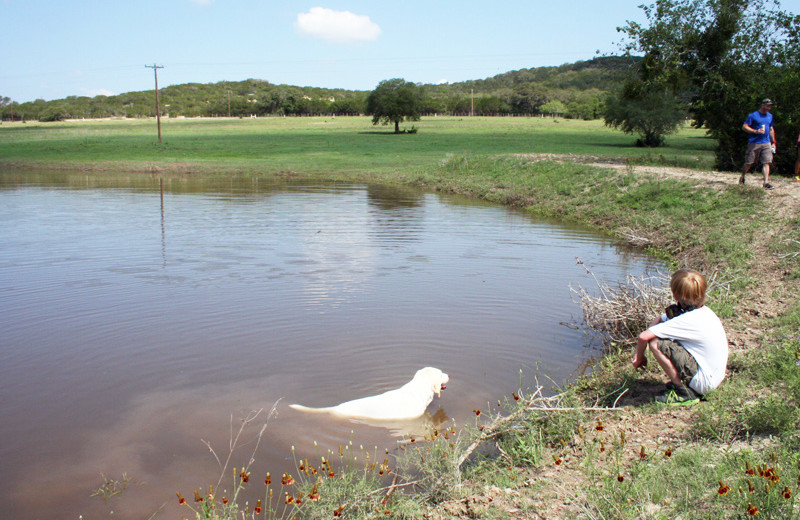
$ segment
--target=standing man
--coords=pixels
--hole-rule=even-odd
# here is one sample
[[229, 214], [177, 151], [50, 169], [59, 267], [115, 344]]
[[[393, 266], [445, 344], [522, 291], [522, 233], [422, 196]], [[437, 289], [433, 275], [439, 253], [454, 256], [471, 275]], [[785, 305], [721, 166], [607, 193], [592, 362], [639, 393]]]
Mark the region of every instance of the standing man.
[[763, 188], [769, 190], [774, 188], [769, 182], [770, 168], [776, 148], [775, 132], [773, 125], [773, 117], [770, 112], [773, 102], [768, 98], [764, 98], [760, 109], [748, 115], [742, 127], [745, 132], [750, 134], [743, 173], [739, 179], [739, 184], [745, 184], [745, 174], [750, 172], [757, 160], [761, 161], [764, 178]]

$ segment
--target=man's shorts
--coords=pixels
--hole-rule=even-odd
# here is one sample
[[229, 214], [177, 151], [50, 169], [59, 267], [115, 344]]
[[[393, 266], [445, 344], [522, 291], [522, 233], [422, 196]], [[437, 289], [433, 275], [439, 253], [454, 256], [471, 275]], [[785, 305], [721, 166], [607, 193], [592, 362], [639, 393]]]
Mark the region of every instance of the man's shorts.
[[658, 348], [665, 356], [669, 358], [677, 370], [680, 378], [683, 383], [688, 386], [693, 377], [698, 373], [698, 365], [694, 357], [682, 346], [680, 342], [667, 339], [658, 339]]
[[748, 143], [745, 161], [745, 164], [754, 164], [758, 160], [762, 164], [771, 164], [773, 160], [773, 155], [770, 143]]

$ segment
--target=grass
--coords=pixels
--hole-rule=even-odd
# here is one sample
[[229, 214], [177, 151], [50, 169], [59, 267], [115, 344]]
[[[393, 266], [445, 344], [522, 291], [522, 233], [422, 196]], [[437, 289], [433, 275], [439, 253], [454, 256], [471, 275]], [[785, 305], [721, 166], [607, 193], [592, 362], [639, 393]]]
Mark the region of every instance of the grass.
[[[420, 133], [394, 136], [385, 127], [373, 127], [366, 118], [270, 118], [254, 120], [164, 120], [164, 144], [156, 144], [154, 121], [93, 121], [69, 123], [0, 124], [0, 165], [121, 171], [172, 171], [183, 177], [196, 172], [219, 175], [290, 175], [416, 185], [525, 208], [533, 214], [584, 223], [621, 238], [632, 234], [642, 239], [649, 251], [677, 266], [689, 265], [717, 278], [718, 286], [711, 305], [729, 323], [737, 323], [736, 303], [756, 291], [761, 265], [749, 247], [762, 231], [779, 224], [790, 231], [776, 234], [768, 245], [784, 272], [786, 308], [764, 325], [762, 348], [733, 355], [730, 361], [731, 377], [692, 414], [691, 438], [678, 446], [650, 438], [648, 446], [627, 444], [621, 424], [633, 413], [661, 417], [655, 405], [609, 414], [602, 429], [596, 415], [581, 410], [595, 403], [610, 406], [619, 392], [641, 376], [629, 368], [629, 352], [612, 349], [596, 363], [593, 374], [566, 388], [561, 403], [572, 411], [547, 412], [523, 409], [525, 398], [497, 409], [513, 419], [490, 435], [479, 425], [432, 434], [430, 439], [409, 444], [399, 459], [352, 451], [323, 455], [337, 464], [322, 476], [310, 473], [309, 466], [324, 467], [322, 462], [299, 461], [293, 489], [280, 489], [273, 505], [266, 487], [262, 506], [229, 500], [223, 507], [217, 502], [227, 490], [197, 494], [202, 502], [187, 501], [199, 518], [272, 518], [285, 517], [416, 518], [432, 514], [447, 515], [447, 504], [458, 503], [469, 509], [464, 514], [489, 518], [518, 518], [534, 515], [540, 496], [576, 507], [585, 518], [751, 518], [797, 518], [800, 481], [800, 411], [800, 305], [795, 295], [799, 278], [797, 220], [777, 224], [767, 208], [764, 190], [732, 185], [719, 190], [696, 182], [658, 179], [636, 173], [632, 167], [617, 171], [585, 164], [535, 160], [523, 154], [576, 154], [629, 160], [629, 164], [658, 164], [709, 168], [714, 143], [697, 130], [685, 128], [657, 153], [632, 146], [633, 139], [594, 122], [525, 118], [426, 118], [416, 124]], [[496, 488], [514, 490], [513, 508], [500, 509], [487, 502], [463, 501]], [[494, 447], [461, 463], [461, 456], [477, 438]], [[229, 497], [237, 497], [247, 470], [233, 470]], [[111, 481], [99, 494], [110, 499], [117, 492], [117, 484]], [[523, 486], [530, 476], [545, 475], [533, 487]], [[573, 487], [559, 483], [569, 471]], [[406, 486], [394, 488], [390, 475]], [[225, 462], [226, 480], [232, 473]]]
[[686, 128], [668, 140], [671, 147], [658, 156], [635, 146], [631, 137], [604, 127], [601, 122], [540, 118], [474, 118], [428, 117], [415, 123], [420, 133], [394, 135], [385, 126], [373, 126], [367, 117], [309, 118], [275, 118], [252, 119], [162, 119], [162, 144], [157, 143], [155, 122], [146, 120], [110, 121], [87, 121], [56, 123], [5, 123], [0, 126], [0, 156], [5, 161], [34, 161], [44, 163], [88, 163], [129, 162], [132, 170], [144, 163], [198, 163], [206, 170], [270, 173], [290, 171], [306, 174], [356, 174], [364, 176], [383, 173], [406, 172], [435, 165], [448, 154], [468, 152], [482, 156], [515, 153], [546, 153], [595, 155], [603, 157], [633, 157], [639, 161], [696, 163], [699, 167], [711, 165], [713, 142], [697, 130]]

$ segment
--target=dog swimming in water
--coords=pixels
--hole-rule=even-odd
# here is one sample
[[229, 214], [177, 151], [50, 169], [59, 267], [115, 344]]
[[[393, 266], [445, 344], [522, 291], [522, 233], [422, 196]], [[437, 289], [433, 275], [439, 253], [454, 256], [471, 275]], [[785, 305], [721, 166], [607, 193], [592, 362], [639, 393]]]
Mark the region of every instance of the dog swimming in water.
[[345, 402], [336, 406], [323, 408], [311, 408], [296, 404], [289, 405], [292, 409], [314, 413], [328, 413], [335, 416], [345, 418], [383, 421], [415, 419], [423, 415], [435, 396], [440, 396], [449, 380], [449, 376], [437, 368], [426, 367], [417, 371], [412, 380], [401, 387], [381, 394]]

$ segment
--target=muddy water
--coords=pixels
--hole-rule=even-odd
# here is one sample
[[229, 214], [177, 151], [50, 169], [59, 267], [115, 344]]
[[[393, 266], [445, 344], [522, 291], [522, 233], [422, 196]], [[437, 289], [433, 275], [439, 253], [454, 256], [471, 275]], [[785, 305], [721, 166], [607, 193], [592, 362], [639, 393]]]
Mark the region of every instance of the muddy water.
[[[251, 410], [266, 410], [245, 433], [232, 461], [241, 466], [253, 453], [255, 429], [273, 406], [277, 409], [255, 454], [254, 474], [292, 470], [291, 445], [299, 456], [314, 456], [341, 443], [395, 449], [398, 431], [418, 426], [401, 423], [390, 429], [289, 410], [288, 403], [324, 406], [400, 387], [422, 366], [436, 366], [451, 375], [446, 391], [430, 405], [426, 421], [473, 421], [473, 409], [482, 408], [545, 375], [561, 383], [581, 372], [594, 353], [583, 332], [564, 325], [581, 317], [568, 287], [593, 285], [576, 256], [608, 282], [658, 267], [654, 262], [582, 229], [532, 219], [523, 213], [468, 200], [401, 188], [294, 182], [274, 185], [258, 179], [164, 179], [136, 176], [107, 179], [76, 174], [50, 175], [0, 171], [0, 453], [0, 498], [5, 519], [103, 517], [146, 518], [166, 503], [157, 518], [180, 517], [174, 491], [188, 495], [217, 481], [220, 471], [214, 456], [225, 459], [231, 434]], [[120, 479], [124, 472], [132, 481], [129, 489], [106, 503], [89, 495], [107, 478]]]

